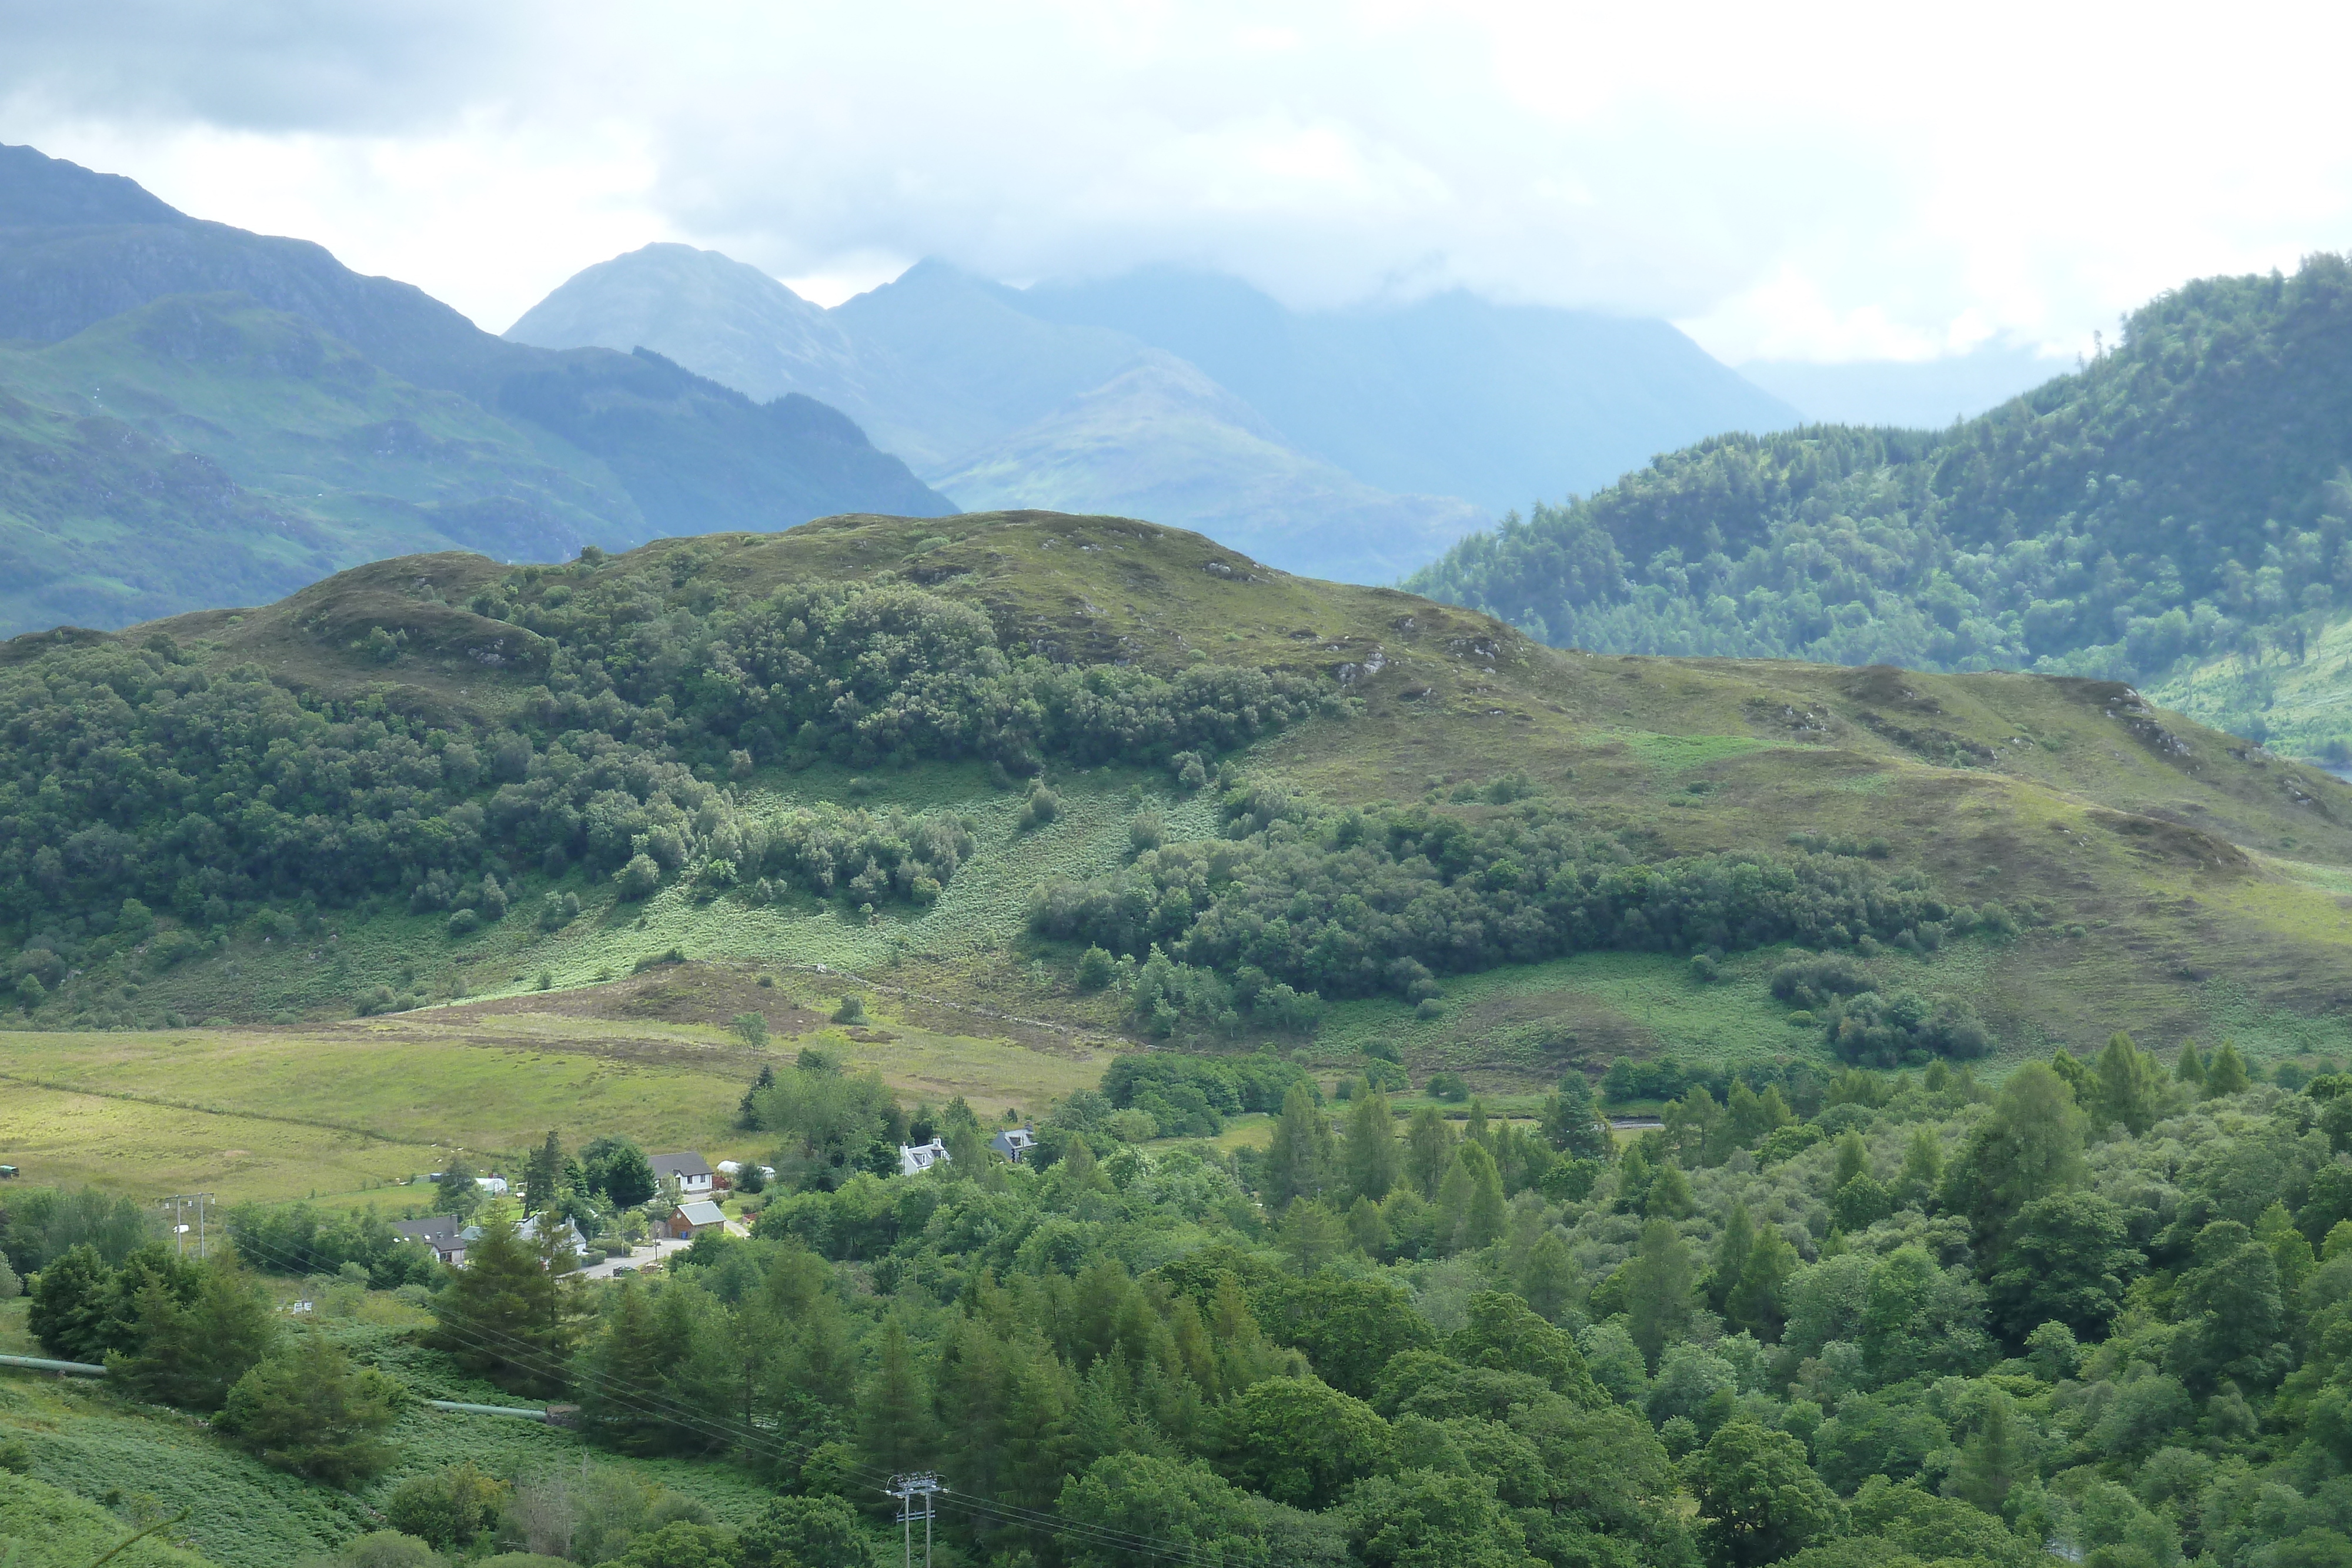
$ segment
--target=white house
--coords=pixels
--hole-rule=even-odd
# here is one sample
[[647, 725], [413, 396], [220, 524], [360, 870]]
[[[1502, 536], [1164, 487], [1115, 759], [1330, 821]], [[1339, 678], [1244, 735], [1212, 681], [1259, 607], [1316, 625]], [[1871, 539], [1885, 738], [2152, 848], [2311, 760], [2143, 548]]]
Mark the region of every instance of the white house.
[[901, 1175], [913, 1176], [928, 1170], [937, 1164], [950, 1163], [950, 1155], [943, 1143], [936, 1135], [929, 1144], [922, 1145], [900, 1145]]
[[1026, 1126], [1003, 1130], [992, 1138], [990, 1147], [1007, 1157], [1012, 1163], [1018, 1165], [1035, 1144], [1034, 1130]]
[[714, 1190], [715, 1176], [713, 1169], [698, 1152], [683, 1152], [651, 1155], [648, 1161], [657, 1183], [676, 1179], [681, 1196], [686, 1198], [709, 1197]]

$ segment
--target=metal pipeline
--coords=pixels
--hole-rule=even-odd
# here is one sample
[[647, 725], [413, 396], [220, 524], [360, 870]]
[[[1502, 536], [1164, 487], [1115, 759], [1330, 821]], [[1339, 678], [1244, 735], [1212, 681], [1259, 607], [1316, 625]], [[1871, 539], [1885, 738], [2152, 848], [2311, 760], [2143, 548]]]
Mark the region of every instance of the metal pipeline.
[[48, 1372], [61, 1375], [102, 1377], [108, 1375], [108, 1370], [104, 1365], [16, 1355], [0, 1355], [0, 1367]]

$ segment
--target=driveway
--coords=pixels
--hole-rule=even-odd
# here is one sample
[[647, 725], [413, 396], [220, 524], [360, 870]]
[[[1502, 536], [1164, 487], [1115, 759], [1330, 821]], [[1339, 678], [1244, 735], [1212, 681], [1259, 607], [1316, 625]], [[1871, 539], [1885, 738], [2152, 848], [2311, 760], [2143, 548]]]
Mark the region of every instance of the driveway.
[[612, 1278], [618, 1268], [641, 1270], [655, 1262], [665, 1260], [692, 1245], [688, 1239], [653, 1239], [635, 1248], [625, 1256], [614, 1256], [602, 1263], [584, 1267], [577, 1271], [577, 1277], [593, 1280]]

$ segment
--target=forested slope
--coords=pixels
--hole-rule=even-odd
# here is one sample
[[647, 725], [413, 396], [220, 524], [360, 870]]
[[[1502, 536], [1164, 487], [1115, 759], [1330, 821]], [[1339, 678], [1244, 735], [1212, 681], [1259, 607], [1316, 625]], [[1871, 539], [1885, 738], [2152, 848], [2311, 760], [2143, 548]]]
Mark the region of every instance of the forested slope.
[[[1409, 581], [1418, 591], [1485, 609], [1558, 645], [1633, 652], [1781, 657], [1958, 670], [2027, 667], [2151, 684], [2201, 659], [2275, 652], [2298, 661], [2352, 591], [2345, 547], [2352, 516], [2352, 270], [2342, 256], [2315, 255], [2293, 276], [2211, 278], [2184, 286], [2131, 315], [2119, 341], [2080, 369], [1980, 417], [1938, 432], [1811, 427], [1769, 436], [1726, 435], [1663, 457], [1592, 497], [1548, 507], [1469, 540]], [[2260, 706], [2211, 713], [2243, 733]]]
[[[542, 568], [441, 554], [347, 572], [265, 610], [182, 617], [122, 634], [21, 637], [0, 655], [0, 881], [20, 1009], [49, 1023], [339, 1012], [458, 994], [490, 969], [592, 978], [578, 933], [662, 929], [693, 956], [823, 938], [866, 962], [935, 964], [940, 984], [1008, 986], [1095, 1025], [1211, 1042], [1310, 1030], [1327, 1005], [1385, 1006], [1447, 1039], [1446, 988], [1471, 977], [1596, 952], [1656, 953], [1710, 966], [1786, 942], [1898, 966], [1855, 1010], [1853, 1058], [1970, 1053], [2132, 1027], [2194, 1033], [2218, 1005], [2314, 1019], [2352, 992], [2335, 894], [2352, 851], [2343, 786], [2146, 706], [2125, 687], [2073, 680], [1571, 657], [1426, 600], [1284, 577], [1195, 537], [1120, 520], [1007, 513], [935, 520], [841, 517], [775, 536], [725, 534]], [[330, 926], [350, 936], [327, 965], [294, 963]], [[1459, 1050], [1486, 1051], [1500, 1034], [1464, 1014]], [[1836, 1008], [1815, 1008], [1825, 1048], [1843, 1039]], [[1573, 1030], [1525, 1050], [1572, 1055]]]

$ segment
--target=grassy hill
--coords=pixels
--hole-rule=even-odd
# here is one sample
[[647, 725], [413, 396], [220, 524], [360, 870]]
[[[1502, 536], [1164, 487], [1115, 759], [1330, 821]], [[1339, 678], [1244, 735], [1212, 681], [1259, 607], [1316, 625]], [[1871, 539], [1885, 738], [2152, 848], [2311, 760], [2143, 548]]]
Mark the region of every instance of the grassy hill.
[[[2307, 662], [2312, 643], [2343, 619], [2352, 434], [2352, 268], [2342, 256], [2315, 255], [2295, 275], [2200, 279], [2133, 313], [2120, 341], [2081, 368], [1977, 418], [1932, 432], [1817, 426], [1765, 437], [1727, 435], [1661, 457], [1607, 489], [1472, 538], [1410, 581], [1418, 591], [1485, 609], [1556, 644], [1633, 652], [1786, 657], [1966, 670], [2013, 666], [2199, 692], [2197, 713], [2242, 735], [2265, 735], [2268, 689], [2191, 673]], [[2315, 749], [2342, 726], [2298, 722], [2289, 727]]]
[[[2152, 707], [2112, 682], [1562, 653], [1478, 616], [1398, 593], [1285, 577], [1196, 537], [1120, 519], [1024, 513], [929, 519], [835, 517], [784, 533], [677, 539], [551, 571], [446, 553], [355, 570], [265, 609], [184, 616], [121, 634], [20, 637], [0, 657], [14, 778], [0, 783], [7, 894], [23, 1029], [159, 1030], [126, 1058], [59, 1037], [12, 1036], [10, 1071], [57, 1094], [192, 1048], [241, 1062], [211, 1089], [134, 1091], [236, 1112], [270, 1103], [289, 1061], [317, 1051], [376, 1051], [414, 1027], [455, 1050], [531, 1051], [585, 999], [634, 993], [639, 963], [676, 953], [709, 994], [664, 1016], [709, 1046], [768, 971], [807, 1006], [773, 1022], [788, 1044], [862, 976], [891, 1032], [932, 1051], [1013, 1051], [980, 1078], [1032, 1103], [1070, 1082], [1021, 1051], [1100, 1052], [1152, 1037], [1123, 982], [1081, 989], [1078, 944], [1039, 936], [1030, 914], [1052, 888], [1122, 874], [1147, 824], [1171, 850], [1227, 842], [1242, 856], [1324, 842], [1280, 821], [1251, 837], [1234, 800], [1272, 789], [1319, 810], [1515, 833], [1567, 822], [1647, 876], [1717, 856], [1832, 868], [1880, 900], [2005, 909], [2015, 930], [1961, 935], [1955, 913], [1916, 944], [1849, 939], [1844, 951], [1882, 992], [1966, 1000], [2005, 1060], [2126, 1029], [2154, 1043], [2231, 1034], [2259, 1059], [2345, 1051], [2352, 799], [2335, 779]], [[1371, 1044], [1505, 1092], [1621, 1054], [1836, 1061], [1824, 1035], [1772, 992], [1790, 939], [1644, 939], [1623, 931], [1531, 961], [1429, 959], [1436, 1008], [1387, 984], [1328, 983], [1319, 1029], [1264, 1012], [1169, 1025], [1178, 1044], [1261, 1040], [1341, 1069]], [[1226, 785], [1196, 789], [1180, 778], [1181, 729], [1123, 742], [1065, 716], [990, 758], [907, 740], [891, 752], [722, 708], [709, 671], [751, 662], [751, 612], [781, 591], [803, 615], [828, 592], [958, 624], [1035, 706], [1121, 692], [1118, 724], [1144, 726], [1213, 666], [1302, 692], [1293, 720], [1211, 755]], [[131, 692], [135, 673], [172, 685], [130, 714], [254, 728], [250, 747], [112, 776], [116, 795], [47, 793], [112, 738], [55, 709], [88, 680]], [[829, 810], [902, 842], [952, 821], [965, 847], [932, 896], [821, 891], [778, 858]], [[620, 783], [575, 810], [636, 812], [601, 852], [586, 828], [542, 838], [554, 772], [599, 755]], [[200, 761], [271, 800], [224, 798], [190, 818], [159, 804]], [[485, 1088], [483, 1147], [505, 1146], [547, 1113]], [[389, 781], [331, 800], [321, 778], [429, 765], [432, 789]], [[905, 651], [900, 634], [845, 622], [844, 670]], [[766, 875], [710, 868], [767, 832]], [[1047, 782], [1059, 808], [1044, 822], [1005, 756]], [[625, 897], [619, 860], [643, 857], [656, 885]], [[715, 642], [627, 643], [693, 621]], [[924, 1093], [904, 1046], [874, 1060]], [[501, 886], [503, 918], [468, 891], [486, 870]], [[396, 1144], [434, 1138], [361, 1117]], [[1203, 925], [1168, 950], [1209, 954]], [[945, 692], [902, 668], [892, 689]], [[646, 855], [670, 833], [676, 865]]]

